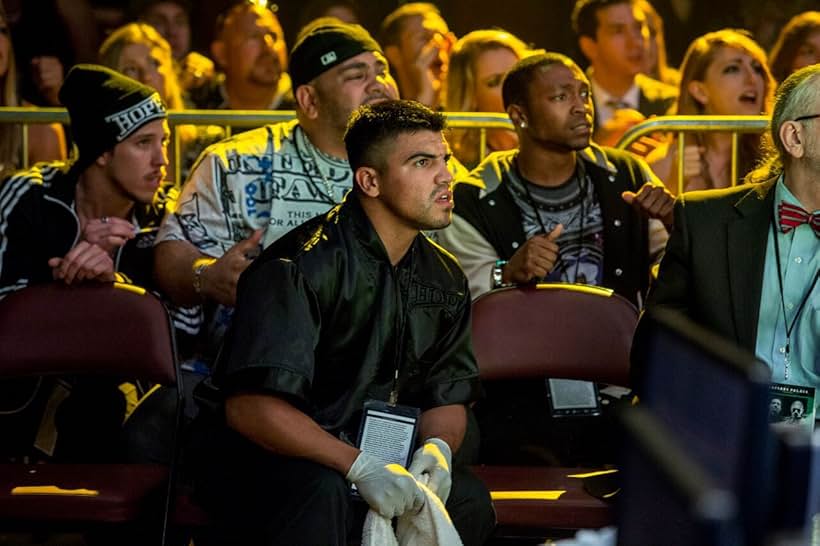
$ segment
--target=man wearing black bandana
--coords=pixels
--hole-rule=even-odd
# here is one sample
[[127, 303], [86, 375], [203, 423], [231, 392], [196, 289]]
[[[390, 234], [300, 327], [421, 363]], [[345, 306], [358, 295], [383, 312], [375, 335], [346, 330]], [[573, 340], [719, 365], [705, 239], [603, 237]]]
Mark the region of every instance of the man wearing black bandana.
[[519, 138], [519, 149], [491, 154], [464, 180], [459, 180], [455, 192], [456, 214], [452, 225], [440, 234], [441, 243], [457, 256], [469, 279], [473, 298], [503, 284], [522, 284], [532, 282], [576, 282], [609, 287], [639, 306], [649, 286], [651, 258], [663, 248], [667, 235], [664, 225], [671, 225], [673, 198], [643, 162], [626, 153], [591, 144], [593, 109], [587, 78], [571, 60], [553, 52], [525, 58], [510, 70], [503, 83], [503, 99]]
[[[296, 103], [297, 120], [263, 127], [243, 133], [209, 147], [200, 157], [182, 191], [176, 209], [163, 220], [156, 248], [157, 282], [177, 305], [204, 304], [207, 311], [207, 339], [216, 347], [230, 320], [239, 275], [264, 246], [268, 245], [295, 227], [336, 205], [353, 184], [342, 138], [348, 116], [356, 107], [397, 97], [398, 93], [379, 46], [362, 27], [327, 18], [318, 20], [301, 31], [291, 53], [291, 77]], [[188, 324], [192, 334], [200, 329], [204, 315], [198, 315]], [[208, 361], [215, 349], [207, 347], [203, 351]]]

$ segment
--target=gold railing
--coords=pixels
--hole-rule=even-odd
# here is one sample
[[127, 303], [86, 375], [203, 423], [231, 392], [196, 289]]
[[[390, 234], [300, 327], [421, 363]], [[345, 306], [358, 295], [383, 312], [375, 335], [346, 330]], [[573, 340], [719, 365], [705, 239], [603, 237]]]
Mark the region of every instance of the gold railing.
[[[294, 111], [263, 110], [259, 111], [231, 110], [170, 110], [168, 118], [173, 132], [175, 156], [175, 165], [180, 165], [180, 156], [179, 133], [172, 129], [178, 125], [215, 125], [225, 127], [229, 136], [231, 127], [241, 128], [262, 126], [268, 124], [291, 120], [296, 116]], [[15, 107], [0, 107], [0, 123], [17, 123], [23, 125], [22, 150], [28, 150], [28, 125], [38, 123], [56, 123], [69, 124], [69, 118], [66, 110], [61, 108]], [[506, 114], [488, 113], [460, 113], [447, 113], [449, 127], [459, 129], [480, 129], [480, 149], [481, 157], [486, 156], [486, 130], [499, 128], [512, 129], [512, 124]], [[28, 168], [28, 159], [25, 153], [21, 164]], [[179, 178], [180, 168], [176, 171]]]
[[738, 181], [737, 165], [738, 135], [745, 133], [758, 133], [763, 132], [768, 128], [769, 116], [713, 116], [698, 115], [694, 116], [661, 116], [648, 119], [636, 125], [626, 132], [615, 146], [620, 149], [625, 149], [642, 137], [656, 133], [677, 132], [677, 181], [678, 193], [682, 193], [684, 186], [684, 141], [683, 134], [689, 132], [731, 132], [732, 138], [731, 182], [734, 186]]
[[[648, 119], [633, 127], [625, 133], [616, 146], [620, 149], [626, 149], [641, 137], [655, 133], [677, 132], [678, 160], [678, 191], [683, 189], [683, 173], [684, 139], [680, 137], [686, 132], [732, 132], [732, 149], [731, 180], [737, 182], [737, 147], [739, 134], [766, 131], [770, 119], [766, 116], [662, 116]], [[169, 123], [172, 128], [177, 125], [213, 125], [224, 126], [230, 135], [230, 127], [247, 128], [289, 120], [295, 117], [294, 111], [186, 110], [170, 110]], [[0, 123], [23, 123], [23, 150], [28, 150], [28, 125], [35, 123], [69, 123], [67, 111], [61, 108], [9, 107], [0, 107]], [[487, 129], [513, 129], [512, 123], [506, 114], [465, 112], [448, 112], [447, 114], [449, 126], [456, 129], [480, 129], [480, 157], [485, 157], [487, 149], [486, 134]], [[174, 131], [175, 164], [179, 166], [179, 133]], [[24, 153], [23, 166], [28, 167], [27, 158]]]

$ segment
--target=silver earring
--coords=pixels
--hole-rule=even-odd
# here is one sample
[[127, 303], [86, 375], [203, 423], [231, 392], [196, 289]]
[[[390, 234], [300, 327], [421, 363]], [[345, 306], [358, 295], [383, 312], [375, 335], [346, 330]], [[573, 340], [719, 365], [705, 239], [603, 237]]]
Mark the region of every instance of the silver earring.
[[527, 127], [527, 125], [525, 121], [521, 121], [519, 125], [521, 129], [522, 128], [523, 129]]

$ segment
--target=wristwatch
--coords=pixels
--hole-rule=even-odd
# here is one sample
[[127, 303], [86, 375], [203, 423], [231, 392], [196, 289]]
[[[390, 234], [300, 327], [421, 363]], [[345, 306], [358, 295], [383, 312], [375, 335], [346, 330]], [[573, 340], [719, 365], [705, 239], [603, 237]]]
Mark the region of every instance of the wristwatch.
[[213, 259], [200, 259], [195, 262], [193, 269], [193, 288], [198, 297], [203, 298], [202, 289], [202, 273], [216, 261]]
[[505, 283], [503, 281], [503, 270], [504, 266], [508, 263], [506, 260], [502, 260], [498, 259], [495, 263], [491, 271], [491, 289], [495, 289], [500, 288], [505, 286]]

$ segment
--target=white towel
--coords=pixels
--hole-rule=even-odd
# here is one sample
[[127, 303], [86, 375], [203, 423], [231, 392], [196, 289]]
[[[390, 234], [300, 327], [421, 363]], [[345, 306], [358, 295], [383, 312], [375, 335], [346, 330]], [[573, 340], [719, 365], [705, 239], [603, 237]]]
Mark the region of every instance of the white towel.
[[391, 520], [380, 515], [372, 509], [368, 511], [363, 527], [362, 546], [464, 546], [459, 536], [455, 529], [443, 503], [427, 486], [419, 482], [419, 485], [426, 497], [424, 507], [416, 514], [406, 513], [398, 518], [396, 534], [394, 534]]

